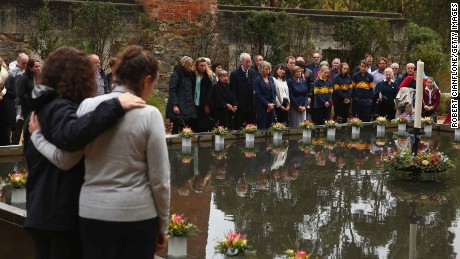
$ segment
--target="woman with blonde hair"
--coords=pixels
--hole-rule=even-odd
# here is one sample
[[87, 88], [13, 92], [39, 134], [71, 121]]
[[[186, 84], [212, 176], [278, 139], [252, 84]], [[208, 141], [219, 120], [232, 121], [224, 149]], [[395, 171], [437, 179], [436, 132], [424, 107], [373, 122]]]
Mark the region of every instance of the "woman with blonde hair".
[[183, 127], [191, 125], [197, 117], [197, 113], [195, 108], [193, 91], [195, 82], [195, 77], [193, 72], [194, 60], [187, 56], [185, 56], [180, 59], [180, 64], [175, 67], [173, 73], [170, 78], [169, 87], [169, 96], [166, 108], [166, 118], [170, 119], [173, 123], [172, 133], [174, 134], [178, 133]]
[[201, 57], [196, 60], [193, 67], [195, 74], [195, 79], [192, 84], [193, 90], [193, 99], [195, 107], [197, 114], [197, 118], [192, 125], [192, 129], [196, 132], [205, 132], [210, 131], [213, 127], [210, 117], [210, 106], [212, 95], [212, 72], [209, 67], [206, 58]]

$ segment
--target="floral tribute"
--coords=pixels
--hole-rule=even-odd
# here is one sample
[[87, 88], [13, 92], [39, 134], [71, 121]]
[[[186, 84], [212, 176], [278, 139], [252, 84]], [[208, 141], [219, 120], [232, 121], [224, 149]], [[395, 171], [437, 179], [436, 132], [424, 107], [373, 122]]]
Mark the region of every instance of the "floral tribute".
[[27, 171], [23, 172], [11, 172], [8, 176], [6, 180], [6, 185], [10, 186], [12, 188], [16, 189], [20, 189], [25, 188], [26, 183], [28, 176], [28, 175]]
[[332, 120], [328, 120], [324, 122], [325, 127], [328, 128], [336, 128], [338, 127], [338, 123], [331, 119]]
[[311, 120], [305, 120], [300, 123], [300, 128], [304, 130], [313, 130], [317, 127], [316, 126]]
[[217, 160], [226, 160], [227, 158], [227, 151], [225, 150], [221, 150], [223, 151], [212, 151], [211, 153], [212, 157], [213, 157]]
[[246, 124], [246, 126], [242, 129], [242, 133], [245, 134], [255, 134], [257, 131], [257, 126], [253, 124]]
[[447, 156], [440, 152], [418, 152], [416, 156], [414, 156], [408, 152], [404, 152], [400, 151], [391, 153], [386, 160], [386, 166], [393, 169], [404, 171], [409, 171], [415, 173], [437, 173], [446, 171], [455, 167], [451, 161]]
[[354, 117], [356, 118], [350, 118], [348, 121], [348, 125], [350, 126], [361, 127], [363, 126], [362, 121], [358, 118]]
[[194, 158], [192, 154], [178, 154], [178, 158], [181, 162], [183, 164], [190, 164]]
[[307, 254], [305, 250], [299, 250], [295, 251], [291, 249], [289, 249], [284, 252], [288, 255], [288, 258], [291, 259], [308, 259], [312, 258], [311, 255], [312, 254]]
[[184, 127], [180, 133], [179, 134], [180, 137], [183, 138], [192, 138], [194, 135], [194, 133], [190, 127]]
[[386, 125], [388, 121], [387, 120], [385, 117], [381, 116], [380, 116], [376, 118], [375, 123], [378, 125]]
[[214, 135], [222, 136], [226, 136], [228, 133], [228, 128], [227, 128], [223, 126], [218, 126], [214, 128], [213, 129], [212, 131]]
[[198, 230], [196, 226], [196, 225], [187, 222], [187, 221], [183, 216], [183, 215], [172, 214], [168, 227], [168, 236], [173, 237], [189, 237], [195, 234]]
[[392, 123], [401, 124], [406, 124], [412, 121], [412, 117], [409, 115], [405, 113], [401, 114], [398, 118], [392, 120]]
[[422, 126], [433, 125], [434, 123], [434, 122], [432, 118], [433, 117], [423, 117], [422, 119], [421, 117], [421, 122]]
[[274, 132], [283, 132], [287, 131], [287, 126], [283, 123], [277, 122], [273, 124], [272, 125], [270, 128], [271, 131]]
[[230, 231], [223, 240], [218, 240], [216, 245], [215, 248], [218, 253], [220, 253], [224, 254], [228, 256], [235, 256], [244, 255], [247, 251], [249, 247], [247, 241], [247, 240], [244, 235]]
[[255, 148], [244, 148], [242, 151], [242, 152], [244, 155], [244, 157], [249, 158], [255, 158], [257, 155], [257, 149]]

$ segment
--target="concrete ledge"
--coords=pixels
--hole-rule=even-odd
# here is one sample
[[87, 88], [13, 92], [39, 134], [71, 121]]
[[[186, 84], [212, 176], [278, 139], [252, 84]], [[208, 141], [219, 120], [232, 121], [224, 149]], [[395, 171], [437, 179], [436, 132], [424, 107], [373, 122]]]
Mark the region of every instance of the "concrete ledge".
[[352, 17], [374, 17], [390, 19], [400, 19], [405, 20], [400, 13], [376, 12], [347, 11], [324, 10], [314, 9], [301, 9], [287, 8], [267, 7], [245, 6], [219, 5], [218, 6], [219, 12], [225, 11], [238, 12], [261, 11], [284, 12], [291, 14], [309, 15], [322, 16], [329, 16]]

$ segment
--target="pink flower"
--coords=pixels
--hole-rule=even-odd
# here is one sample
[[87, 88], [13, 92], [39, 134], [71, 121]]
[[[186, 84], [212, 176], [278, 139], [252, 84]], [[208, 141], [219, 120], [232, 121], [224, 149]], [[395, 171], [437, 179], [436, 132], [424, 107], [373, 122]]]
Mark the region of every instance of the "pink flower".
[[302, 250], [298, 251], [297, 250], [295, 257], [297, 259], [302, 259], [306, 257], [306, 251]]
[[172, 220], [173, 222], [173, 223], [177, 224], [181, 224], [182, 222], [182, 217], [179, 215], [175, 215]]

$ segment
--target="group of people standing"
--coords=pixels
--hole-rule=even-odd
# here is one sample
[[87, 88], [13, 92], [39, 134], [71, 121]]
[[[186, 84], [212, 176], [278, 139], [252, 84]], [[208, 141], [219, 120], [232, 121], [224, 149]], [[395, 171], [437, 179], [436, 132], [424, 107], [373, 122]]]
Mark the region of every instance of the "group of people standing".
[[[32, 109], [30, 100], [32, 99], [32, 91], [38, 83], [42, 64], [38, 59], [29, 58], [26, 53], [20, 53], [16, 61], [11, 62], [8, 67], [2, 59], [0, 59], [0, 65], [4, 80], [0, 87], [4, 92], [0, 94], [0, 114], [3, 114], [0, 118], [0, 146], [9, 145], [17, 145], [21, 143], [21, 138], [25, 119], [30, 115]], [[100, 58], [94, 54], [87, 55], [95, 71], [94, 76], [96, 77], [97, 91], [99, 95], [111, 93], [111, 72], [107, 76], [100, 66]], [[108, 63], [113, 65], [114, 58]]]
[[[52, 52], [47, 58], [39, 76], [34, 76], [41, 67], [35, 63], [26, 62], [25, 75], [17, 80], [16, 85], [24, 84], [27, 91], [27, 105], [23, 105], [23, 111], [30, 113], [25, 119], [24, 142], [24, 156], [27, 164], [28, 176], [26, 184], [26, 208], [27, 214], [24, 227], [31, 237], [34, 245], [36, 258], [140, 258], [151, 259], [156, 252], [166, 247], [170, 196], [170, 166], [166, 142], [164, 122], [161, 112], [155, 107], [146, 105], [145, 101], [152, 93], [159, 77], [160, 63], [152, 53], [139, 46], [131, 45], [122, 50], [113, 64], [112, 88], [108, 89], [99, 70], [99, 58], [71, 47], [61, 47]], [[0, 100], [0, 105], [6, 104], [14, 106], [15, 90], [7, 82], [6, 93]], [[0, 84], [4, 83], [4, 72], [2, 67]]]
[[[169, 88], [169, 99], [165, 114], [173, 123], [173, 133], [178, 133], [181, 128], [188, 126], [197, 132], [209, 131], [217, 125], [239, 130], [247, 124], [257, 124], [259, 129], [267, 129], [275, 122], [282, 122], [292, 128], [297, 128], [303, 120], [310, 119], [319, 125], [332, 118], [340, 123], [345, 123], [350, 117], [356, 117], [365, 122], [369, 122], [379, 115], [391, 119], [402, 113], [413, 113], [416, 73], [414, 63], [407, 63], [405, 72], [400, 75], [398, 63], [389, 64], [386, 58], [382, 57], [377, 60], [377, 66], [373, 66], [373, 56], [367, 55], [354, 69], [338, 58], [334, 58], [330, 67], [327, 61], [321, 61], [320, 53], [313, 53], [311, 64], [306, 64], [303, 57], [288, 56], [283, 63], [274, 67], [257, 54], [251, 67], [251, 56], [247, 53], [242, 53], [239, 58], [239, 66], [230, 73], [223, 69], [222, 63], [211, 64], [209, 58], [199, 58], [195, 62], [188, 56], [183, 57], [171, 76]], [[424, 83], [423, 116], [432, 116], [436, 121], [436, 114], [440, 101], [440, 92], [432, 77], [426, 77]]]

